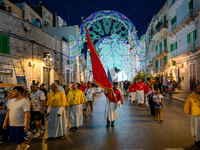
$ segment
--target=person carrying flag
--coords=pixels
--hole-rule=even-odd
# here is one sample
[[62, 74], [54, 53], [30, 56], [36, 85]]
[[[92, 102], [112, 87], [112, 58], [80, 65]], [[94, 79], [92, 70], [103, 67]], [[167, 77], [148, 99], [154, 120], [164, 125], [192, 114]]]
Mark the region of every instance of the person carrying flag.
[[129, 87], [129, 91], [128, 89], [129, 95], [129, 99], [130, 101], [135, 102], [136, 98], [136, 96], [137, 84], [133, 81], [131, 85]]
[[117, 104], [120, 108], [123, 103], [123, 101], [120, 91], [116, 88], [118, 88], [118, 83], [116, 82], [114, 82], [114, 86], [113, 91], [111, 90], [107, 90], [109, 91], [105, 92], [105, 95], [107, 99], [108, 100], [106, 104], [105, 111], [104, 119], [108, 121], [107, 122], [106, 128], [108, 128], [110, 125], [110, 121], [112, 122], [111, 125], [111, 127], [114, 127], [114, 122], [117, 118], [118, 120]]

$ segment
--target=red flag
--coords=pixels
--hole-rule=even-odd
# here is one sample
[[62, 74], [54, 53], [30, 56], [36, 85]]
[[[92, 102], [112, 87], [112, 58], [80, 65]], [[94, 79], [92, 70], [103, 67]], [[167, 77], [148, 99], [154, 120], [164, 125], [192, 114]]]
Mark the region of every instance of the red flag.
[[106, 90], [112, 89], [112, 85], [110, 81], [107, 76], [103, 66], [99, 57], [98, 52], [97, 52], [95, 47], [93, 43], [86, 27], [85, 26], [86, 31], [88, 47], [91, 53], [91, 61], [92, 65], [93, 79], [95, 84], [100, 87]]

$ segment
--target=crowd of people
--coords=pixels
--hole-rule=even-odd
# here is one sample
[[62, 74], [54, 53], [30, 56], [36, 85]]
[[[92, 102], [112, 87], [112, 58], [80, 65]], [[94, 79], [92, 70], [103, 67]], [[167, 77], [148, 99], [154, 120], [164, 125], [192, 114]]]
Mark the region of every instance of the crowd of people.
[[[56, 138], [64, 139], [68, 132], [78, 132], [79, 126], [83, 125], [83, 118], [88, 116], [90, 107], [90, 115], [93, 116], [93, 104], [95, 100], [95, 95], [100, 91], [96, 90], [97, 86], [92, 82], [71, 83], [67, 86], [60, 84], [58, 80], [55, 80], [50, 86], [50, 90], [47, 91], [44, 84], [40, 85], [34, 79], [31, 85], [31, 94], [30, 96], [22, 86], [17, 86], [11, 89], [7, 92], [8, 96], [6, 102], [0, 109], [8, 109], [3, 125], [3, 136], [0, 144], [8, 141], [8, 137], [10, 137], [10, 142], [14, 142], [17, 143], [17, 150], [26, 150], [31, 146], [26, 143], [31, 134], [34, 140], [44, 133], [45, 128], [47, 128], [47, 137], [46, 142]], [[127, 97], [129, 101], [134, 103], [138, 102], [139, 106], [146, 105], [150, 111], [151, 115], [162, 124], [163, 121], [161, 112], [164, 102], [159, 85], [155, 90], [155, 85], [150, 82], [145, 85], [141, 78], [136, 82], [125, 81], [124, 83], [113, 82], [113, 90], [103, 90], [107, 100], [105, 107], [104, 119], [107, 121], [106, 128], [114, 127], [114, 123], [118, 118], [118, 114], [117, 110], [122, 106], [124, 102], [122, 96]], [[192, 115], [192, 134], [196, 145], [200, 146], [199, 119], [199, 111], [192, 111], [198, 109], [200, 96], [200, 86], [197, 84], [194, 93], [189, 96], [185, 103], [184, 109], [184, 113]], [[168, 85], [164, 87], [171, 91], [170, 81]], [[47, 125], [45, 126], [45, 116], [47, 119]], [[67, 119], [69, 119], [69, 124], [67, 123]]]

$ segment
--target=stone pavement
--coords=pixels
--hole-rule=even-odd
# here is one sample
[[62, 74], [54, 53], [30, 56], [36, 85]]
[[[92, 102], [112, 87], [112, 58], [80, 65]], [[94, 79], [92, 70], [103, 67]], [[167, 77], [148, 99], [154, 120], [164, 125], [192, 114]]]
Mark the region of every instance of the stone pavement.
[[193, 92], [189, 91], [181, 91], [177, 92], [173, 92], [172, 95], [173, 98], [176, 99], [183, 101], [185, 101], [185, 99]]
[[[124, 105], [120, 108], [118, 108], [119, 119], [115, 121], [115, 127], [106, 129], [106, 122], [104, 119], [104, 109], [106, 101], [103, 93], [97, 95], [94, 104], [94, 109], [93, 116], [89, 116], [86, 118], [84, 118], [84, 125], [79, 128], [79, 133], [72, 133], [67, 135], [65, 139], [56, 139], [47, 143], [44, 142], [46, 136], [46, 132], [42, 138], [42, 136], [37, 139], [29, 139], [28, 143], [31, 145], [30, 150], [73, 150], [140, 150], [195, 150], [194, 146], [194, 142], [191, 137], [190, 128], [190, 116], [183, 113], [183, 106], [184, 102], [173, 99], [171, 102], [166, 96], [164, 99], [164, 105], [162, 113], [164, 122], [160, 124], [160, 123], [155, 121], [155, 118], [150, 117], [150, 112], [145, 106], [139, 107], [138, 104], [131, 103], [124, 97]], [[0, 149], [6, 150], [10, 150], [15, 148], [15, 144], [7, 143], [0, 146]]]

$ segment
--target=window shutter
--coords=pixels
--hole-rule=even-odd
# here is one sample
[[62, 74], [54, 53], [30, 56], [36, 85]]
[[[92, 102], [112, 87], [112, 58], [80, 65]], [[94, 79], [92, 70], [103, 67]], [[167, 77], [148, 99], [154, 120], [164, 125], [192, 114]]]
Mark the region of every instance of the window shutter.
[[173, 25], [173, 18], [171, 21], [171, 25]]
[[158, 51], [158, 45], [156, 45], [156, 51]]
[[160, 49], [162, 49], [162, 42], [160, 42]]
[[189, 9], [193, 9], [193, 0], [190, 0], [189, 5]]
[[187, 43], [190, 43], [190, 34], [187, 34]]
[[164, 22], [168, 21], [166, 19], [166, 15], [164, 15]]
[[174, 18], [174, 24], [176, 21], [176, 15]]
[[171, 44], [170, 47], [170, 52], [173, 52], [173, 44]]
[[9, 54], [9, 37], [2, 35], [0, 35], [0, 53]]
[[155, 68], [158, 68], [158, 60], [156, 60], [155, 63]]
[[164, 47], [167, 47], [167, 39], [168, 38], [164, 39]]
[[175, 50], [177, 50], [177, 40], [175, 43]]
[[193, 41], [195, 44], [196, 36], [196, 30], [194, 30], [193, 33]]

